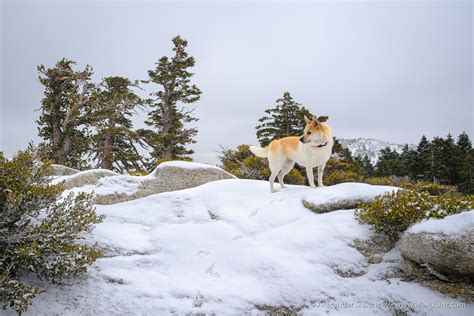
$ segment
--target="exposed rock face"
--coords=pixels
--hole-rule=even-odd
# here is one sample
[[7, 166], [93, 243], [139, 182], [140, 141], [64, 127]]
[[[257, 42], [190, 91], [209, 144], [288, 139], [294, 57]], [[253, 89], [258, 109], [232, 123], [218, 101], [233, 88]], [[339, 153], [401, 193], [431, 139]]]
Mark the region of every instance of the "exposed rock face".
[[98, 180], [104, 177], [116, 176], [120, 174], [106, 169], [96, 169], [94, 170], [90, 170], [84, 171], [77, 173], [70, 177], [66, 179], [64, 185], [65, 189], [70, 189], [74, 187], [80, 187], [86, 185], [93, 185], [97, 184]]
[[60, 176], [73, 175], [81, 171], [72, 168], [57, 164], [51, 164], [52, 177], [53, 176]]
[[468, 277], [474, 280], [474, 227], [453, 235], [447, 235], [442, 233], [424, 232], [414, 233], [406, 232], [403, 236], [400, 243], [400, 249], [401, 253], [404, 257], [448, 276], [459, 276]]
[[141, 179], [137, 190], [133, 194], [117, 193], [102, 195], [100, 193], [95, 196], [94, 201], [97, 204], [113, 204], [141, 198], [154, 194], [185, 189], [195, 187], [213, 181], [228, 179], [234, 179], [234, 176], [219, 168], [209, 165], [199, 164], [187, 162], [170, 162], [161, 164], [150, 175]]
[[368, 203], [373, 199], [365, 198], [355, 198], [353, 199], [347, 199], [335, 200], [335, 201], [318, 204], [316, 204], [303, 200], [303, 205], [307, 208], [316, 213], [325, 213], [337, 210], [352, 209], [356, 208], [359, 204], [364, 203]]
[[371, 264], [375, 264], [379, 263], [383, 261], [383, 256], [394, 247], [395, 243], [389, 239], [389, 238], [382, 234], [375, 234], [370, 238], [366, 240], [354, 240], [354, 246], [359, 252], [365, 256], [368, 263]]

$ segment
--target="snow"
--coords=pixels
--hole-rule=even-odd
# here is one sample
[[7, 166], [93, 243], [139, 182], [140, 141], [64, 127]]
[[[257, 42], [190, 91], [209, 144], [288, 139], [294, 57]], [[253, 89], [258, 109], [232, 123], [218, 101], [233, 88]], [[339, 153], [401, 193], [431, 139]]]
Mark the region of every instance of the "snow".
[[150, 175], [154, 175], [157, 171], [159, 169], [166, 167], [174, 167], [186, 169], [210, 169], [208, 168], [222, 170], [222, 169], [214, 165], [213, 165], [202, 163], [183, 161], [167, 161], [161, 163], [156, 167], [154, 171], [150, 173]]
[[470, 210], [458, 214], [450, 215], [442, 219], [430, 218], [432, 219], [423, 220], [422, 222], [415, 224], [408, 229], [408, 232], [413, 234], [426, 232], [427, 233], [437, 233], [444, 234], [449, 236], [454, 235], [474, 229], [474, 210]]
[[[338, 314], [345, 313], [376, 314], [392, 314], [393, 306], [387, 307], [387, 302], [404, 306], [418, 302], [455, 304], [459, 302], [411, 282], [403, 282], [398, 279], [385, 280], [379, 276], [394, 263], [386, 261], [370, 266], [363, 255], [353, 247], [355, 239], [368, 239], [373, 233], [368, 226], [359, 224], [352, 210], [341, 210], [317, 215], [304, 207], [301, 200], [319, 204], [341, 198], [368, 198], [396, 189], [389, 187], [350, 183], [315, 189], [301, 186], [290, 186], [272, 194], [266, 181], [232, 179], [212, 182], [195, 188], [158, 194], [114, 205], [96, 205], [98, 213], [107, 215], [106, 220], [97, 226], [86, 242], [97, 242], [104, 250], [105, 255], [90, 268], [86, 277], [66, 285], [45, 285], [47, 290], [38, 297], [25, 315], [101, 315], [209, 314], [261, 314], [256, 306], [293, 306], [308, 314]], [[454, 309], [403, 308], [403, 310], [441, 316]], [[474, 307], [470, 305], [454, 311], [458, 314], [472, 314]], [[389, 255], [391, 261], [402, 258], [396, 250]], [[343, 277], [344, 273], [360, 275], [355, 277]], [[373, 304], [367, 307], [359, 304]]]

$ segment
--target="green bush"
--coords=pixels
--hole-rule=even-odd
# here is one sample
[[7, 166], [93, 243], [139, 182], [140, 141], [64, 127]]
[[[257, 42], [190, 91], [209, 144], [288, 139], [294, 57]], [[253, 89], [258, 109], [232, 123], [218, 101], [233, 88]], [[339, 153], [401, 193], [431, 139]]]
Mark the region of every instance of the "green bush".
[[[351, 163], [331, 157], [327, 162], [324, 172], [323, 183], [326, 185], [332, 185], [340, 183], [349, 182], [357, 182], [361, 180], [361, 176], [356, 172], [355, 166]], [[315, 180], [317, 176], [317, 168], [314, 168]]]
[[407, 177], [394, 176], [392, 175], [393, 176], [389, 176], [369, 177], [364, 179], [363, 182], [366, 183], [374, 185], [379, 185], [394, 186], [401, 187], [406, 184], [410, 184], [410, 179]]
[[370, 224], [375, 231], [385, 234], [393, 240], [398, 239], [399, 233], [407, 229], [411, 223], [415, 223], [427, 218], [442, 218], [448, 215], [457, 213], [474, 208], [474, 200], [473, 196], [456, 197], [451, 195], [435, 196], [429, 194], [425, 192], [418, 192], [410, 190], [400, 190], [396, 192], [387, 193], [384, 195], [376, 197], [371, 203], [359, 205], [355, 212], [356, 216], [361, 223]]
[[94, 246], [90, 246], [80, 242], [84, 235], [92, 230], [95, 224], [102, 221], [104, 217], [96, 215], [92, 202], [92, 196], [84, 194], [61, 196], [63, 190], [61, 185], [50, 185], [48, 175], [50, 171], [48, 165], [38, 163], [32, 150], [20, 152], [10, 160], [5, 158], [0, 151], [0, 299], [3, 309], [9, 307], [18, 313], [25, 311], [33, 298], [41, 292], [40, 288], [23, 282], [21, 276], [31, 273], [39, 277], [59, 284], [63, 279], [78, 276], [84, 273], [87, 267], [100, 257], [100, 251]]
[[358, 174], [354, 171], [350, 171], [336, 170], [337, 171], [333, 171], [323, 178], [323, 183], [326, 185], [333, 185], [341, 183], [352, 182], [357, 182], [359, 178]]
[[369, 177], [364, 179], [364, 183], [370, 184], [373, 185], [377, 185], [394, 186], [399, 184], [395, 184], [391, 178], [386, 176], [382, 177], [382, 176], [378, 177]]
[[363, 182], [374, 185], [380, 185], [395, 186], [400, 187], [404, 189], [411, 190], [419, 192], [425, 192], [431, 195], [449, 195], [458, 196], [462, 195], [457, 190], [456, 186], [440, 184], [431, 182], [425, 181], [410, 182], [408, 178], [402, 177], [391, 176], [389, 177], [373, 177], [365, 178]]
[[413, 190], [419, 192], [425, 192], [431, 195], [435, 195], [439, 196], [444, 195], [461, 196], [461, 193], [458, 192], [456, 186], [446, 185], [430, 182], [422, 181], [418, 181], [420, 182], [412, 183], [406, 182], [401, 184], [400, 187], [409, 190]]
[[129, 175], [134, 176], [145, 176], [149, 174], [146, 170], [136, 169], [132, 169], [134, 170], [129, 170], [128, 173]]

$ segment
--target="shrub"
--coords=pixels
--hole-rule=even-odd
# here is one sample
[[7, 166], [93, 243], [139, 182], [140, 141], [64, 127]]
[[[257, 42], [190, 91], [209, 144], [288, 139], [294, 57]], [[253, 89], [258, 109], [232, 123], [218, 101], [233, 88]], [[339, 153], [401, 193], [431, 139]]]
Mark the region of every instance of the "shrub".
[[407, 190], [400, 190], [396, 192], [387, 193], [384, 195], [376, 197], [371, 203], [359, 205], [355, 213], [360, 222], [371, 225], [375, 231], [385, 234], [393, 240], [398, 239], [399, 233], [407, 229], [411, 223], [415, 223], [427, 218], [442, 218], [448, 215], [462, 212], [473, 208], [474, 201], [473, 196], [457, 197], [448, 195], [440, 196], [432, 196], [425, 192], [419, 192]]
[[129, 175], [134, 176], [144, 176], [148, 175], [148, 172], [146, 170], [142, 170], [138, 169], [139, 170], [133, 169], [135, 170], [129, 170], [128, 173]]
[[364, 183], [370, 184], [373, 185], [380, 185], [391, 186], [395, 185], [390, 177], [385, 176], [383, 177], [369, 177], [364, 179]]
[[399, 186], [398, 187], [404, 186], [402, 185], [406, 184], [409, 184], [410, 178], [406, 177], [393, 176], [389, 176], [371, 177], [365, 178], [363, 182], [366, 183], [374, 185]]
[[398, 186], [404, 189], [417, 191], [418, 192], [425, 192], [431, 195], [449, 195], [458, 196], [462, 195], [457, 190], [456, 186], [447, 185], [430, 182], [426, 181], [410, 182], [408, 178], [402, 177], [391, 176], [389, 177], [371, 177], [364, 179], [364, 182], [369, 184], [376, 185]]
[[350, 182], [357, 182], [359, 178], [359, 176], [356, 172], [352, 171], [335, 170], [337, 171], [332, 171], [328, 176], [324, 177], [323, 181], [325, 185], [333, 185], [341, 183]]
[[42, 291], [39, 287], [22, 282], [20, 277], [28, 273], [34, 274], [40, 278], [59, 283], [64, 279], [81, 275], [86, 271], [87, 266], [99, 258], [100, 253], [96, 247], [78, 242], [83, 238], [84, 234], [91, 231], [96, 223], [102, 221], [103, 217], [96, 214], [92, 204], [92, 196], [84, 194], [61, 197], [62, 189], [60, 185], [50, 185], [47, 175], [50, 171], [48, 165], [37, 163], [32, 150], [20, 152], [10, 160], [6, 159], [0, 151], [0, 300], [4, 309], [9, 307], [19, 313], [25, 311], [33, 298]]
[[431, 182], [421, 181], [420, 182], [412, 183], [406, 182], [401, 184], [400, 187], [409, 190], [413, 190], [419, 192], [425, 192], [431, 195], [444, 195], [461, 196], [461, 193], [458, 192], [456, 186], [446, 185]]
[[[361, 180], [361, 176], [357, 173], [355, 167], [352, 163], [331, 157], [326, 164], [324, 172], [323, 183], [326, 185], [332, 185], [345, 182], [356, 182]], [[317, 168], [314, 168], [315, 180], [317, 176]]]

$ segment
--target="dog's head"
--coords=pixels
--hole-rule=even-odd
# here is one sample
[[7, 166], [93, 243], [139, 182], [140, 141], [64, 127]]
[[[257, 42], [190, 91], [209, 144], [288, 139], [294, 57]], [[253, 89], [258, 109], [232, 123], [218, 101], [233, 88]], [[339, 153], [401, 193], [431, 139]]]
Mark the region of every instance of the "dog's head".
[[327, 116], [314, 117], [314, 115], [311, 120], [305, 115], [304, 117], [306, 124], [303, 135], [300, 137], [300, 141], [305, 144], [310, 143], [321, 143], [326, 141], [326, 131], [327, 127], [322, 123], [328, 120]]

